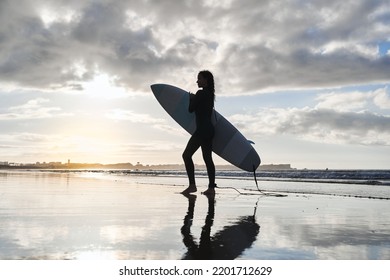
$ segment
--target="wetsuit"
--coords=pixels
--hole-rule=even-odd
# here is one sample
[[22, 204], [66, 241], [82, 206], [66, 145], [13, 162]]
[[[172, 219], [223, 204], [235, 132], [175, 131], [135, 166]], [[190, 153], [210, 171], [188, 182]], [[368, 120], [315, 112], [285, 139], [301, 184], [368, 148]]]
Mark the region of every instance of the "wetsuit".
[[192, 159], [193, 154], [201, 147], [203, 158], [205, 162], [209, 179], [209, 188], [215, 188], [215, 167], [212, 158], [212, 141], [214, 134], [214, 127], [211, 121], [214, 104], [214, 96], [212, 92], [206, 89], [197, 91], [196, 95], [192, 94], [190, 96], [189, 112], [194, 112], [196, 117], [196, 130], [189, 140], [184, 152], [183, 153], [183, 158], [189, 179], [189, 183], [195, 185], [194, 166]]

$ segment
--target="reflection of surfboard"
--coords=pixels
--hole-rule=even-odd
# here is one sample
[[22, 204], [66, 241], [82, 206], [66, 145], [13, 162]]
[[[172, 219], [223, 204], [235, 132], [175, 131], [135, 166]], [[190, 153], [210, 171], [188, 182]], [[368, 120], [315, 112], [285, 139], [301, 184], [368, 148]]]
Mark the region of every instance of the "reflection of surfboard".
[[[215, 128], [215, 135], [213, 141], [213, 151], [218, 155], [235, 166], [247, 171], [253, 171], [257, 169], [261, 161], [258, 154], [247, 139], [228, 121], [224, 117], [214, 110], [214, 113], [212, 118]], [[179, 88], [165, 84], [153, 84], [151, 88], [156, 98], [169, 115], [189, 133], [193, 134], [196, 128], [195, 114], [188, 111], [189, 101], [189, 93]]]

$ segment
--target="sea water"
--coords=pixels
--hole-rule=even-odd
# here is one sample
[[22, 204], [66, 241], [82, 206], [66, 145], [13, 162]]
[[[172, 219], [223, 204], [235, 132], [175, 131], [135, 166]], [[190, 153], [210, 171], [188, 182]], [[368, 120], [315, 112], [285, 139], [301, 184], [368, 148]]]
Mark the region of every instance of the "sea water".
[[[226, 171], [217, 171], [217, 182], [219, 189], [214, 201], [199, 193], [207, 188], [207, 175], [203, 170], [197, 173], [198, 192], [189, 198], [178, 194], [189, 182], [184, 171], [65, 170], [45, 171], [0, 171], [0, 259], [172, 259], [195, 258], [194, 249], [198, 248], [206, 230], [209, 241], [210, 258], [265, 259], [390, 259], [389, 185], [370, 184], [366, 178], [352, 184], [350, 177], [341, 182], [337, 179], [332, 183], [325, 183], [323, 178], [304, 182], [304, 178], [258, 177], [258, 187], [250, 174]], [[250, 240], [239, 248], [235, 248], [236, 242], [232, 242], [232, 238], [236, 241]], [[236, 235], [246, 232], [250, 239], [240, 238]], [[227, 255], [231, 248], [236, 254]]]
[[[259, 191], [273, 191], [289, 193], [315, 194], [345, 196], [381, 199], [390, 199], [390, 170], [290, 170], [268, 171], [256, 171], [256, 180], [253, 173], [242, 171], [220, 170], [216, 172], [217, 185], [221, 188], [234, 188], [241, 192], [244, 190]], [[175, 177], [184, 178], [181, 184], [186, 185], [186, 173], [182, 170], [94, 170], [88, 172], [99, 173], [106, 173], [125, 176], [137, 176], [146, 177], [144, 180], [148, 181], [147, 177], [153, 178], [158, 177], [162, 183], [169, 184], [170, 178]], [[196, 177], [200, 179], [203, 184], [207, 185], [207, 172], [203, 170], [196, 172]]]

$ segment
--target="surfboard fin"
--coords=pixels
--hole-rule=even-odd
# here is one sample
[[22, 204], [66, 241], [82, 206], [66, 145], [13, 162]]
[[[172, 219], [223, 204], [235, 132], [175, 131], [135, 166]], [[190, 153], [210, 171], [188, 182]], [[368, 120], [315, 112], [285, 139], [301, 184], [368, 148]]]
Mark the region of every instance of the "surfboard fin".
[[255, 145], [255, 141], [254, 143], [252, 140], [247, 140], [250, 144]]

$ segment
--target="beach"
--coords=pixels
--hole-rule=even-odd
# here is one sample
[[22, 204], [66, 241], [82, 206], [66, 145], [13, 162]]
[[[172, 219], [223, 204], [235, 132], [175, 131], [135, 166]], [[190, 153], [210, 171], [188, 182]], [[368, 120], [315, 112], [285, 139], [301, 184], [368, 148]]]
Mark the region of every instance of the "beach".
[[[389, 186], [375, 186], [373, 198], [368, 194], [374, 186], [333, 184], [317, 182], [294, 182], [259, 180], [259, 187], [266, 191], [259, 192], [252, 180], [217, 177], [218, 190], [215, 197], [206, 197], [200, 193], [207, 187], [207, 177], [197, 176], [198, 192], [193, 195], [185, 196], [180, 194], [187, 184], [186, 176], [168, 176], [92, 171], [42, 171], [0, 170], [0, 260], [38, 259], [47, 260], [178, 260], [182, 259], [301, 260], [390, 260], [390, 219]], [[322, 192], [328, 188], [331, 192]]]

